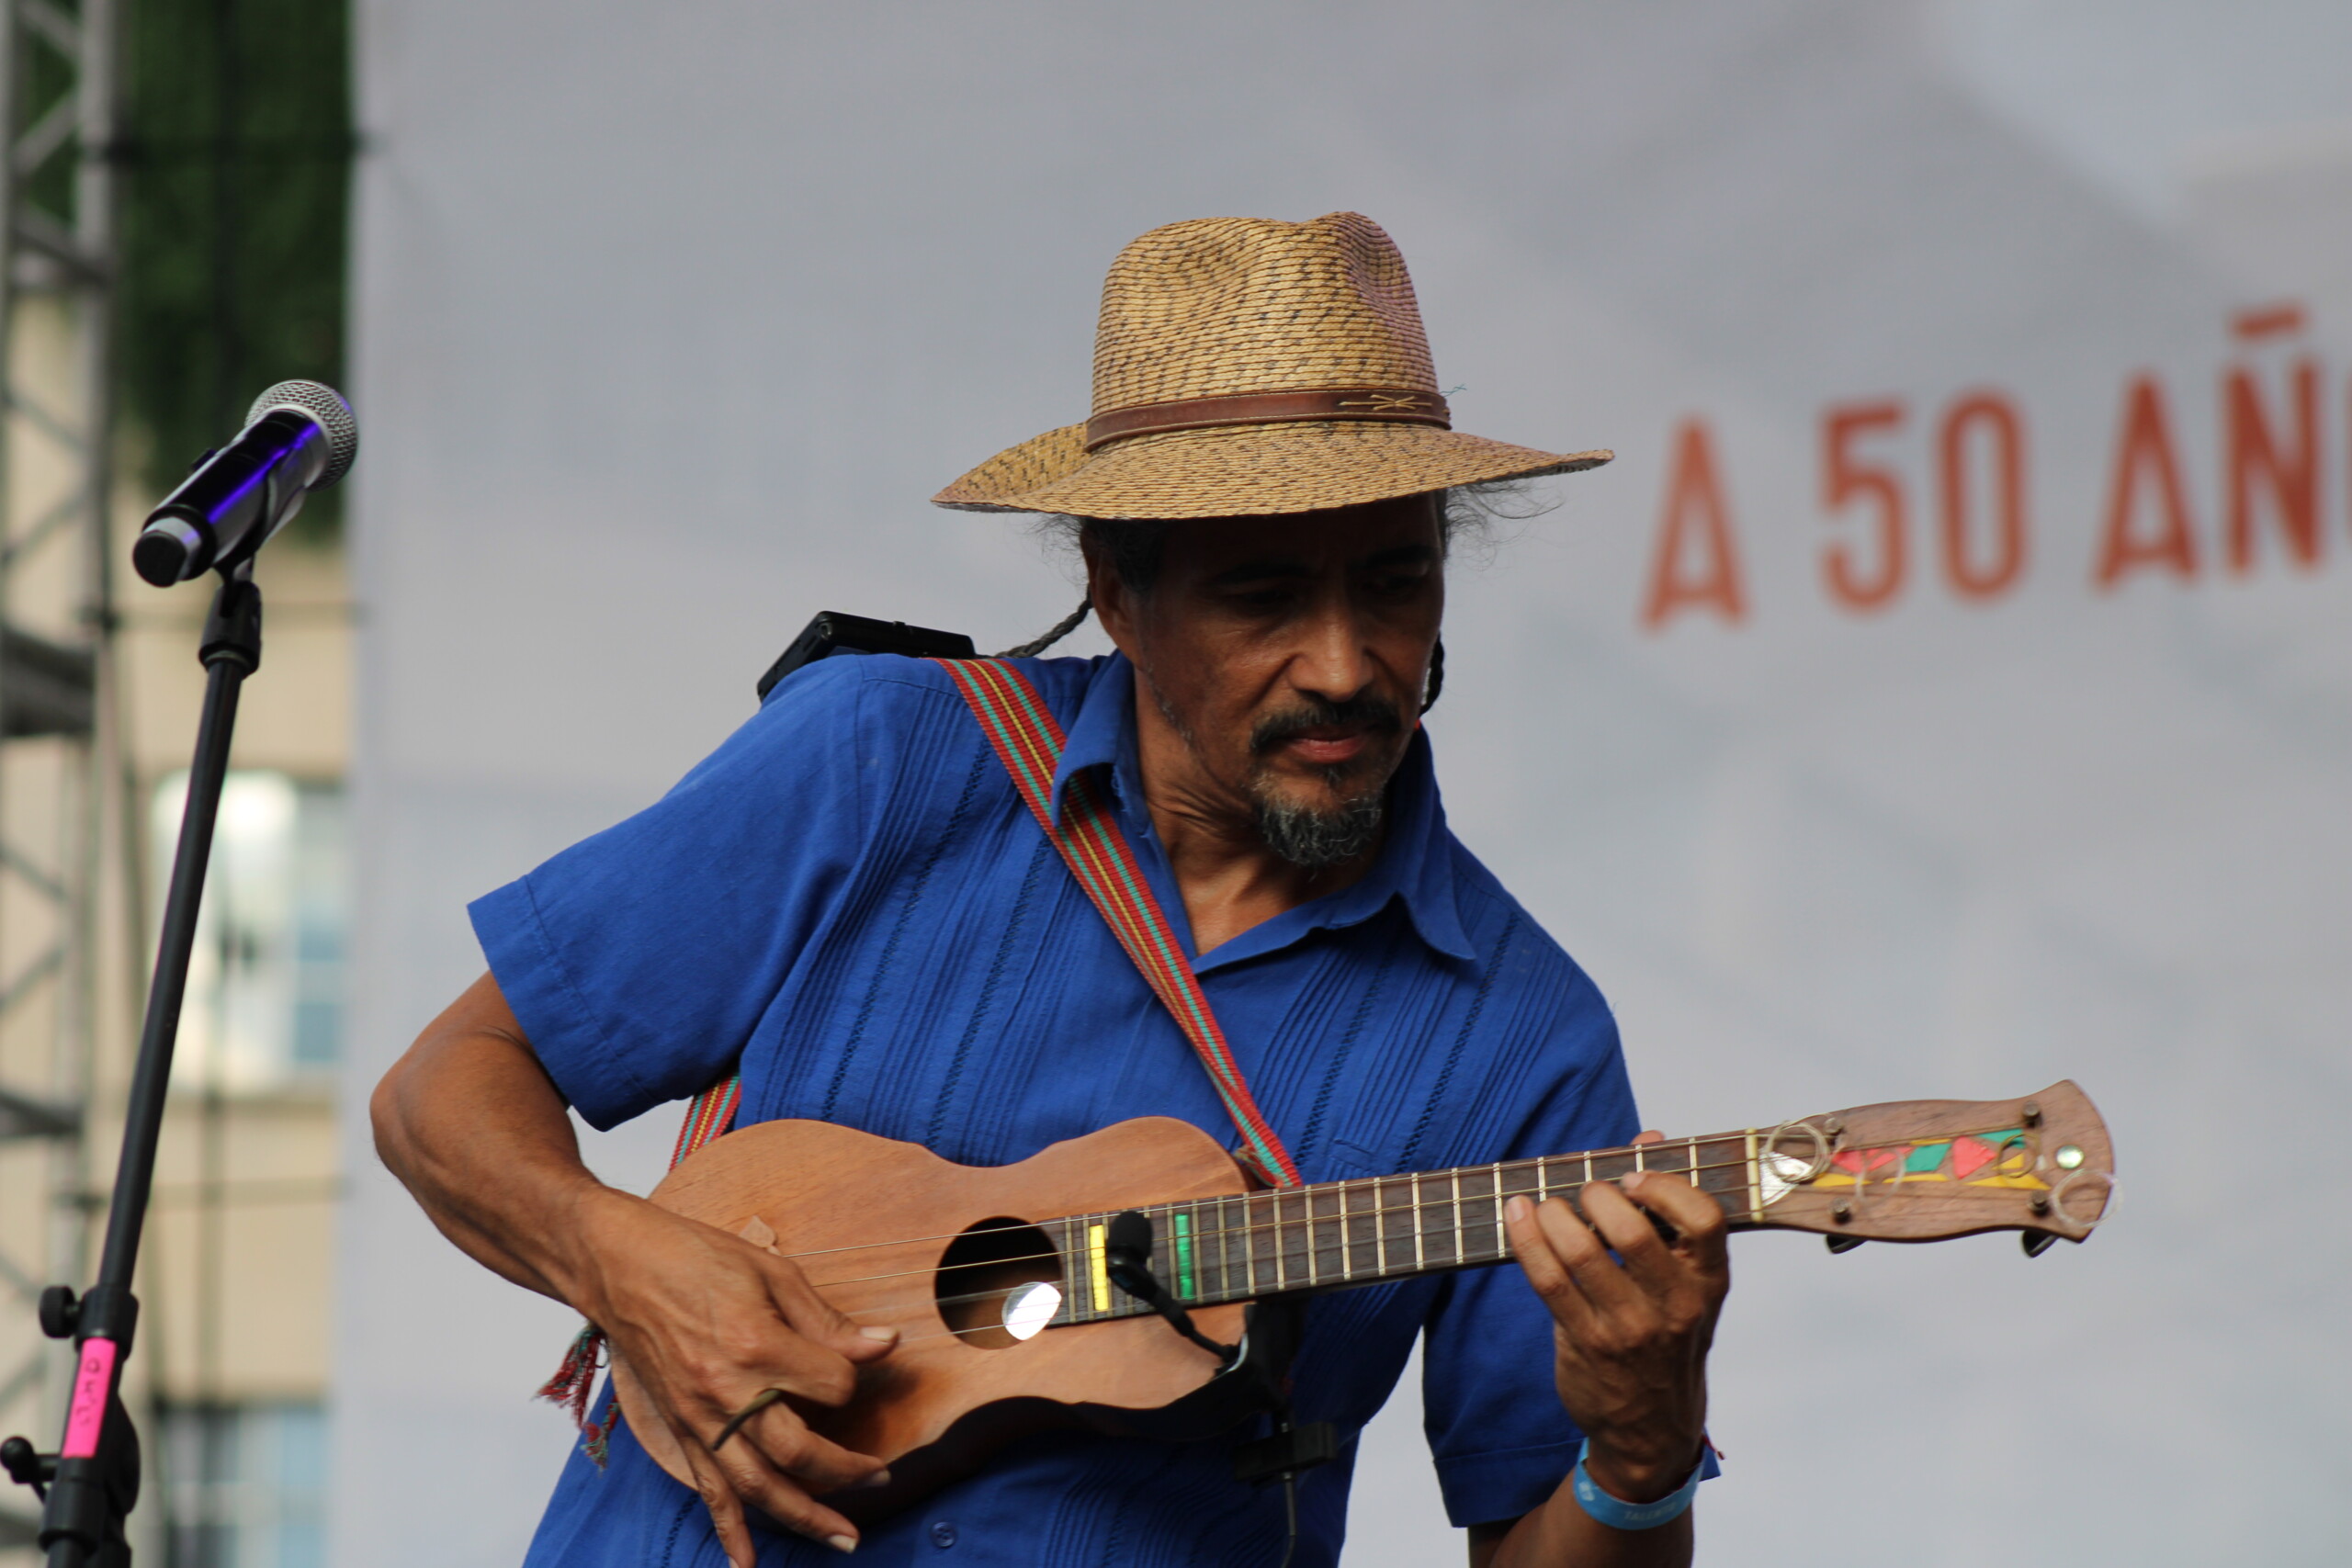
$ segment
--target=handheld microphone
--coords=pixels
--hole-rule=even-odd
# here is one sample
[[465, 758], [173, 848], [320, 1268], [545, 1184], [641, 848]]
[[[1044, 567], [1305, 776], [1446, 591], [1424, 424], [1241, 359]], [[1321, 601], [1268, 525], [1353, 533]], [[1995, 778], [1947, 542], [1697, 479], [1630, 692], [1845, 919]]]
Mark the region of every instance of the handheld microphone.
[[265, 391], [253, 404], [245, 429], [210, 455], [153, 512], [132, 547], [132, 564], [140, 578], [160, 588], [194, 578], [209, 570], [232, 568], [253, 556], [269, 537], [297, 513], [308, 493], [334, 484], [350, 469], [358, 445], [356, 420], [346, 400], [319, 381], [285, 380]]

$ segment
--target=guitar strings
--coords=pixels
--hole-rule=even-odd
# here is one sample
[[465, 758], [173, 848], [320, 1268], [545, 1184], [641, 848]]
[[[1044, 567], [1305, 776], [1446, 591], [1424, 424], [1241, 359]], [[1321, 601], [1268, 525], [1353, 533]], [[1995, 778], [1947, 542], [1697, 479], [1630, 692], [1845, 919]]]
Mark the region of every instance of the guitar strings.
[[[968, 1304], [993, 1299], [1005, 1300], [1022, 1287], [1018, 1286], [934, 1297], [933, 1303], [941, 1307]], [[935, 1338], [990, 1332], [1003, 1328], [1001, 1323], [980, 1325], [962, 1329], [946, 1329], [903, 1336], [897, 1343], [907, 1344]], [[912, 1302], [899, 1301], [842, 1311], [844, 1316], [853, 1318], [900, 1312], [911, 1306], [920, 1314], [922, 1305], [919, 1299]], [[1194, 1298], [1193, 1305], [1235, 1304], [1252, 1298], [1246, 1296], [1232, 1296], [1222, 1299]], [[999, 1260], [1002, 1262], [1059, 1260], [1063, 1256], [1057, 1252]], [[880, 1275], [863, 1280], [830, 1281], [811, 1288], [823, 1289], [838, 1284], [868, 1282], [904, 1275]], [[1150, 1315], [1147, 1309], [1140, 1308], [1114, 1317], [1142, 1317]], [[1263, 1266], [1264, 1259], [1243, 1265], [1246, 1272]], [[1509, 1255], [1505, 1254], [1481, 1262], [1508, 1261]], [[906, 1274], [923, 1274], [933, 1270], [916, 1269]], [[1029, 1283], [1052, 1281], [1023, 1281]]]
[[[1301, 1216], [1235, 1226], [1219, 1226], [1214, 1234], [1228, 1236], [1304, 1224], [1308, 1220], [1363, 1219], [1415, 1211], [1453, 1207], [1454, 1198], [1432, 1196], [1414, 1202]], [[1269, 1190], [1245, 1193], [1214, 1194], [1200, 1199], [1139, 1205], [1136, 1212], [1170, 1215], [1186, 1204], [1201, 1205], [1255, 1201], [1271, 1201], [1283, 1196], [1299, 1197], [1299, 1190]], [[854, 1251], [922, 1245], [929, 1242], [954, 1241], [968, 1231], [775, 1254], [789, 1261]], [[1732, 1161], [1710, 1162], [1690, 1167], [1645, 1167], [1658, 1174], [1689, 1176], [1714, 1170], [1741, 1168], [1749, 1163], [1745, 1157]], [[1347, 1192], [1378, 1182], [1412, 1180], [1410, 1176], [1352, 1179], [1330, 1184], [1313, 1184], [1317, 1193], [1338, 1193], [1343, 1201]], [[1537, 1165], [1584, 1159], [1584, 1155], [1554, 1156], [1544, 1161], [1504, 1162], [1495, 1166], [1462, 1168], [1474, 1170], [1514, 1171]], [[1546, 1198], [1564, 1195], [1568, 1188], [1545, 1182], [1533, 1190], [1505, 1192], [1503, 1197], [1543, 1195]], [[1084, 1214], [1057, 1217], [1030, 1224], [1041, 1225], [1069, 1222], [1084, 1223], [1098, 1216]], [[1462, 1202], [1492, 1201], [1490, 1193], [1462, 1197]], [[852, 1283], [865, 1279], [883, 1279], [896, 1276], [885, 1274], [827, 1282]], [[1623, 1151], [1596, 1151], [1591, 1157], [1597, 1159]], [[1592, 1179], [1612, 1181], [1632, 1171]], [[1708, 1196], [1722, 1197], [1732, 1194], [1709, 1192]], [[1124, 1211], [1103, 1211], [1102, 1217]], [[1057, 1253], [1032, 1256], [1060, 1256]], [[1012, 1258], [1000, 1261], [1027, 1260]]]
[[[1235, 1237], [1246, 1237], [1268, 1232], [1295, 1233], [1310, 1224], [1326, 1224], [1344, 1220], [1369, 1220], [1399, 1213], [1416, 1213], [1435, 1209], [1453, 1209], [1453, 1199], [1433, 1199], [1418, 1204], [1392, 1205], [1385, 1208], [1355, 1210], [1339, 1213], [1306, 1215], [1197, 1231], [1193, 1239], [1196, 1251], [1205, 1250], [1214, 1241]], [[941, 1273], [955, 1268], [991, 1267], [1010, 1263], [1064, 1259], [1066, 1253], [1059, 1249], [1038, 1253], [989, 1259], [983, 1263], [961, 1265], [933, 1264], [919, 1268], [827, 1280], [810, 1280], [811, 1288], [827, 1289], [913, 1276]], [[1989, 1197], [2011, 1189], [1982, 1188], [1964, 1183], [1949, 1183], [1939, 1196], [1951, 1196], [1957, 1191]], [[903, 1242], [864, 1244], [867, 1247], [888, 1246], [916, 1246], [930, 1240], [955, 1239], [951, 1236], [916, 1238]], [[1327, 1250], [1336, 1243], [1316, 1243], [1311, 1236], [1297, 1255], [1305, 1257], [1320, 1250]], [[1376, 1247], [1385, 1240], [1400, 1245], [1413, 1237], [1391, 1237], [1376, 1234], [1367, 1245]], [[1464, 1203], [1492, 1203], [1493, 1198], [1491, 1193], [1461, 1199]], [[1871, 1184], [1884, 1188], [1903, 1185], [1899, 1179]], [[788, 1258], [820, 1255], [813, 1253], [775, 1255]], [[1495, 1222], [1482, 1219], [1475, 1223], [1481, 1231]], [[1504, 1198], [1535, 1195], [1528, 1192], [1506, 1192]], [[1668, 1169], [1661, 1174], [1684, 1175], [1690, 1172]], [[1546, 1198], [1564, 1196], [1560, 1191], [1546, 1192]], [[1735, 1194], [1707, 1193], [1711, 1197], [1729, 1197]], [[1293, 1255], [1286, 1250], [1282, 1256], [1286, 1258]], [[1217, 1267], [1223, 1269], [1227, 1266], [1220, 1260]], [[1417, 1233], [1425, 1239], [1428, 1232]], [[1056, 1219], [1044, 1224], [1063, 1223]], [[1254, 1198], [1270, 1194], [1250, 1194]], [[1724, 1168], [1717, 1166], [1700, 1168]]]
[[[942, 1307], [969, 1304], [992, 1299], [1004, 1300], [1023, 1287], [1017, 1286], [932, 1297], [933, 1304]], [[910, 1306], [921, 1312], [921, 1299], [911, 1302], [894, 1302], [842, 1311], [844, 1316], [853, 1318], [898, 1312]], [[840, 1281], [811, 1282], [811, 1289], [830, 1289], [843, 1285], [945, 1271], [932, 1269], [916, 1269]], [[900, 1342], [988, 1332], [1003, 1326], [1000, 1324], [987, 1324], [966, 1329], [956, 1329], [903, 1337]], [[1062, 1261], [1063, 1253], [1051, 1252], [996, 1260], [988, 1265], [949, 1266], [954, 1267], [991, 1267], [1003, 1263], [1029, 1261]], [[1222, 1301], [1195, 1297], [1193, 1305], [1229, 1304], [1250, 1298], [1238, 1295]], [[1245, 1261], [1245, 1273], [1264, 1267], [1265, 1259]], [[1480, 1262], [1508, 1261], [1508, 1253]], [[1142, 1308], [1123, 1316], [1148, 1315]], [[1023, 1281], [1026, 1284], [1053, 1281]], [[1219, 1271], [1227, 1271], [1222, 1264]]]
[[[1652, 1155], [1679, 1151], [1694, 1156], [1702, 1145], [1741, 1142], [1750, 1136], [1795, 1136], [1790, 1130], [1803, 1123], [1792, 1122], [1771, 1130], [1748, 1129], [1734, 1133], [1546, 1156], [1538, 1156], [1455, 1168], [1456, 1172], [1358, 1178], [1308, 1185], [1316, 1193], [1345, 1193], [1367, 1185], [1394, 1181], [1431, 1180], [1466, 1171], [1516, 1172], [1550, 1166], [1582, 1164], [1589, 1169], [1591, 1162], [1622, 1157], [1634, 1157], [1636, 1169], [1673, 1175], [1694, 1175], [1706, 1171], [1744, 1168], [1752, 1162], [1745, 1153], [1730, 1160], [1700, 1162], [1680, 1167], [1647, 1166], [1641, 1162]], [[854, 1244], [776, 1255], [793, 1260], [847, 1252], [952, 1240], [963, 1233], [944, 1233], [939, 1235]], [[1143, 1212], [1169, 1213], [1184, 1202], [1211, 1203], [1240, 1199], [1270, 1199], [1284, 1195], [1280, 1189], [1246, 1193], [1218, 1194], [1200, 1199], [1139, 1206]], [[1990, 1133], [2012, 1131], [2012, 1127], [1992, 1127], [1937, 1134], [1913, 1143], [1950, 1142], [1963, 1137], [1981, 1137]], [[1397, 1212], [1406, 1207], [1452, 1206], [1453, 1198], [1426, 1199], [1410, 1205], [1347, 1212], [1349, 1217]], [[1613, 1180], [1632, 1171], [1591, 1179]], [[1464, 1201], [1487, 1201], [1480, 1198], [1464, 1198]], [[1759, 1154], [1782, 1151], [1759, 1149]], [[1528, 1194], [1506, 1192], [1505, 1197]], [[1088, 1216], [1064, 1216], [1074, 1220]], [[1289, 1190], [1292, 1196], [1301, 1190]]]
[[[1458, 1203], [1493, 1202], [1492, 1192], [1476, 1195], [1436, 1197], [1411, 1203], [1284, 1217], [1237, 1225], [1222, 1225], [1196, 1233], [1196, 1245], [1206, 1247], [1209, 1238], [1226, 1238], [1295, 1229], [1312, 1224], [1382, 1218], [1393, 1214], [1452, 1209]], [[791, 1260], [833, 1252], [922, 1244], [929, 1241], [956, 1239], [954, 1235], [878, 1243], [859, 1244], [857, 1247], [821, 1249], [778, 1256]], [[820, 1282], [826, 1288], [940, 1271], [939, 1265]], [[1665, 1175], [1690, 1175], [1709, 1170], [1740, 1168], [1747, 1163], [1745, 1159], [1683, 1168], [1651, 1168]], [[1057, 1250], [989, 1260], [991, 1264], [1060, 1258], [1064, 1252]], [[1202, 1203], [1220, 1203], [1236, 1200], [1273, 1199], [1275, 1192], [1227, 1195], [1191, 1201]], [[1178, 1205], [1147, 1205], [1143, 1212], [1172, 1214]], [[1045, 1221], [1040, 1224], [1082, 1223], [1092, 1216], [1080, 1215]], [[1954, 1184], [1957, 1190], [1989, 1192], [2007, 1190], [1981, 1189], [1964, 1183]], [[1566, 1189], [1553, 1190], [1539, 1189], [1544, 1200], [1564, 1196]], [[1504, 1192], [1504, 1200], [1518, 1196], [1536, 1197], [1537, 1191]], [[1883, 1187], [1902, 1186], [1902, 1178], [1871, 1184]], [[1715, 1198], [1736, 1197], [1736, 1193], [1709, 1192], [1705, 1195]], [[1481, 1229], [1493, 1222], [1482, 1220], [1476, 1223]], [[1387, 1238], [1375, 1235], [1374, 1246]], [[1405, 1179], [1362, 1179], [1369, 1181]], [[949, 1265], [953, 1267], [978, 1267], [985, 1265]], [[1616, 1178], [1595, 1178], [1599, 1180], [1612, 1180]]]
[[[1746, 1132], [1638, 1145], [1498, 1162], [1458, 1168], [1462, 1170], [1511, 1172], [1549, 1165], [1598, 1160], [1677, 1149], [1694, 1153], [1696, 1146], [1744, 1139]], [[778, 1256], [795, 1259], [844, 1252], [956, 1239], [960, 1232], [809, 1249]], [[1408, 1175], [1355, 1178], [1306, 1185], [1317, 1192], [1341, 1192], [1377, 1182], [1411, 1180]], [[1679, 1168], [1654, 1167], [1666, 1174], [1688, 1174], [1699, 1170], [1736, 1168], [1748, 1163], [1745, 1156], [1736, 1159]], [[1175, 1203], [1224, 1201], [1232, 1199], [1273, 1197], [1275, 1189], [1246, 1193], [1213, 1194], [1198, 1200], [1178, 1200]], [[1171, 1212], [1176, 1204], [1161, 1203], [1138, 1206], [1145, 1212]], [[1435, 1180], [1447, 1172], [1422, 1173], [1421, 1180]], [[1302, 1189], [1283, 1190], [1295, 1196]]]

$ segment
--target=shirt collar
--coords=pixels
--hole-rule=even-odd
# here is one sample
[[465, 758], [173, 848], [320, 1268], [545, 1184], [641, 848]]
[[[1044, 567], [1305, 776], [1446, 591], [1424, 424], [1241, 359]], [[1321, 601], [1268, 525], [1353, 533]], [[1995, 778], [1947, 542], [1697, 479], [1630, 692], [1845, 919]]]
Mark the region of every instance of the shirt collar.
[[[1366, 875], [1347, 888], [1289, 910], [1233, 939], [1194, 964], [1201, 973], [1291, 945], [1316, 930], [1351, 927], [1371, 919], [1393, 901], [1401, 902], [1422, 942], [1445, 956], [1470, 962], [1476, 955], [1463, 927], [1454, 891], [1454, 863], [1426, 729], [1417, 730], [1390, 786], [1388, 830], [1378, 860]], [[1135, 678], [1129, 661], [1116, 652], [1098, 664], [1071, 723], [1053, 783], [1051, 807], [1058, 818], [1068, 781], [1081, 769], [1105, 768], [1121, 819], [1138, 853], [1165, 865], [1143, 802], [1134, 712]]]

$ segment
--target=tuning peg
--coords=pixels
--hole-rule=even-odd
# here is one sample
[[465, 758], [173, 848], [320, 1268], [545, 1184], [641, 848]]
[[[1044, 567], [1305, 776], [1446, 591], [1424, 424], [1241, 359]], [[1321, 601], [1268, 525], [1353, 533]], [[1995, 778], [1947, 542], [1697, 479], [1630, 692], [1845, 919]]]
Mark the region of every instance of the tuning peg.
[[1842, 1254], [1862, 1246], [1866, 1238], [1850, 1235], [1829, 1235], [1823, 1236], [1827, 1249], [1832, 1255]]
[[2039, 1230], [2025, 1230], [2020, 1232], [2020, 1241], [2023, 1252], [2029, 1258], [2037, 1258], [2052, 1246], [2060, 1238], [2056, 1234]]

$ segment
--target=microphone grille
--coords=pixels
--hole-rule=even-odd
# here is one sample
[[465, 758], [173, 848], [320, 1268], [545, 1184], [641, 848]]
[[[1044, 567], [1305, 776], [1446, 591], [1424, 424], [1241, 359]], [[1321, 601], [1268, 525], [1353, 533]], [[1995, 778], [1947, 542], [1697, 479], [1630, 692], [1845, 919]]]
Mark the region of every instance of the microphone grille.
[[334, 485], [347, 473], [356, 457], [358, 442], [356, 418], [347, 401], [333, 389], [314, 380], [290, 379], [269, 388], [255, 400], [247, 416], [247, 424], [276, 410], [286, 409], [307, 414], [322, 428], [329, 446], [327, 467], [312, 489], [322, 489]]

